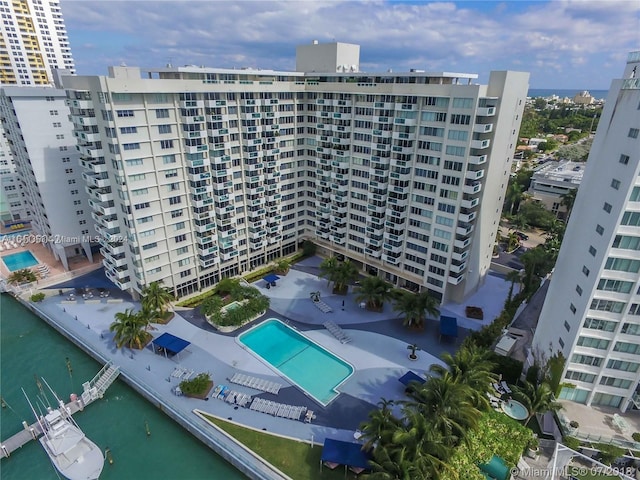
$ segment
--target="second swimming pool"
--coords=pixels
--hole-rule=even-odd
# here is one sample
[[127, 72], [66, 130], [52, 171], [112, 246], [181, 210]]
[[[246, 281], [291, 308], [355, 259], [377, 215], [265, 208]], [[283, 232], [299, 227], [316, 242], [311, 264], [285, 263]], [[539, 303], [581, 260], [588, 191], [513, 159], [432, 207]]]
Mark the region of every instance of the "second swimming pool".
[[254, 353], [270, 365], [282, 375], [294, 383], [321, 404], [326, 406], [340, 393], [335, 389], [346, 380], [354, 371], [353, 367], [348, 363], [283, 323], [276, 319], [269, 319], [264, 322], [252, 328], [238, 337], [239, 342], [247, 347]]

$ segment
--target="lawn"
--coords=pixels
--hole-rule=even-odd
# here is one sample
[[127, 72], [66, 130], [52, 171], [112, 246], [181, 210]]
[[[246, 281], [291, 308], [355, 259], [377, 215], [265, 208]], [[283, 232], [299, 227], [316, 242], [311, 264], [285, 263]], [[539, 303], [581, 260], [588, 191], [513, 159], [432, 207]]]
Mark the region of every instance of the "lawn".
[[312, 447], [307, 443], [286, 439], [239, 426], [208, 415], [203, 414], [206, 419], [220, 428], [290, 477], [296, 480], [330, 480], [357, 479], [355, 475], [349, 471], [346, 477], [342, 466], [334, 470], [330, 470], [325, 467], [320, 472], [320, 461], [322, 446]]

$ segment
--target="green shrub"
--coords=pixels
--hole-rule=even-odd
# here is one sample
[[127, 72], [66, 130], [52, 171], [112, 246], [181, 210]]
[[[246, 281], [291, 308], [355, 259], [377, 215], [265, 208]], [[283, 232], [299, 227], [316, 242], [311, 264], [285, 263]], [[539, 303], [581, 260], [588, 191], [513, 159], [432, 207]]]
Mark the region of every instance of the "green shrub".
[[496, 354], [492, 352], [490, 359], [494, 364], [495, 366], [493, 371], [497, 374], [502, 374], [502, 379], [508, 383], [514, 384], [518, 383], [523, 368], [523, 364], [521, 361], [508, 357]]
[[41, 292], [39, 292], [30, 296], [30, 300], [33, 302], [40, 302], [44, 300], [45, 298], [45, 294]]
[[618, 458], [622, 457], [625, 453], [625, 449], [613, 445], [600, 443], [593, 444], [593, 448], [600, 450], [600, 461], [606, 465], [610, 465]]
[[305, 257], [309, 257], [315, 255], [317, 248], [316, 244], [309, 240], [305, 240], [302, 246], [303, 254]]
[[210, 375], [207, 373], [201, 373], [194, 377], [193, 379], [189, 380], [182, 381], [179, 386], [182, 391], [185, 395], [192, 396], [201, 396], [206, 394], [212, 385], [212, 381]]
[[529, 368], [526, 374], [526, 381], [534, 385], [538, 385], [538, 384], [540, 380], [540, 367], [536, 364], [535, 364]]
[[574, 437], [569, 436], [565, 436], [562, 440], [562, 443], [569, 448], [576, 451], [580, 448], [581, 444], [580, 440]]
[[640, 432], [634, 432], [632, 435], [633, 440], [636, 442], [640, 442]]

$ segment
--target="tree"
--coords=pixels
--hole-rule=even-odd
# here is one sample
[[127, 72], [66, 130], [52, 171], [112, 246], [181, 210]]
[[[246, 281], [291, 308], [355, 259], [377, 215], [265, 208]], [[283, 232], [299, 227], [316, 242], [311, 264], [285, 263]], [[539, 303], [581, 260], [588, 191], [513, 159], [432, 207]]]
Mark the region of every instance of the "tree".
[[524, 405], [528, 410], [528, 415], [524, 423], [525, 427], [529, 422], [538, 413], [542, 414], [548, 411], [556, 411], [562, 408], [562, 405], [555, 401], [552, 390], [548, 383], [544, 382], [537, 386], [529, 382], [524, 382], [524, 386], [513, 386], [514, 397]]
[[568, 223], [575, 201], [577, 194], [577, 188], [568, 190], [565, 194], [560, 196], [560, 204], [566, 208], [565, 221]]
[[36, 273], [28, 269], [20, 269], [22, 270], [17, 270], [11, 273], [7, 279], [8, 283], [13, 285], [27, 283], [31, 283], [37, 281], [38, 277]]
[[505, 198], [504, 210], [510, 214], [515, 215], [518, 211], [520, 203], [523, 197], [523, 188], [519, 183], [515, 181], [511, 181], [508, 186]]
[[446, 366], [435, 364], [431, 366], [430, 370], [442, 377], [449, 376], [452, 381], [469, 387], [469, 391], [471, 402], [476, 408], [485, 409], [489, 407], [488, 399], [486, 395], [488, 385], [496, 381], [496, 376], [493, 372], [495, 365], [491, 358], [491, 351], [480, 347], [472, 343], [465, 344], [453, 355], [447, 352], [443, 354], [441, 358], [445, 362]]
[[210, 316], [220, 311], [223, 306], [224, 302], [218, 295], [212, 295], [205, 299], [200, 308], [201, 312], [206, 316]]
[[339, 266], [339, 260], [335, 257], [330, 257], [325, 259], [321, 262], [319, 267], [320, 271], [319, 277], [327, 279], [327, 286], [334, 282], [336, 277]]
[[406, 327], [423, 328], [427, 314], [435, 317], [439, 314], [438, 301], [426, 290], [416, 294], [403, 291], [395, 291], [396, 302], [394, 306], [394, 310], [404, 315], [404, 319], [403, 323]]
[[364, 442], [364, 449], [369, 450], [377, 445], [381, 443], [386, 443], [390, 442], [394, 431], [399, 426], [400, 422], [392, 413], [391, 408], [394, 404], [393, 400], [389, 400], [382, 398], [378, 404], [379, 408], [369, 412], [368, 419], [360, 425]]
[[143, 308], [155, 317], [162, 316], [168, 308], [174, 298], [170, 290], [162, 285], [161, 282], [156, 281], [152, 282], [142, 290], [142, 299], [141, 301]]
[[380, 311], [384, 308], [384, 302], [392, 298], [392, 285], [389, 283], [378, 277], [370, 276], [361, 280], [360, 285], [356, 289], [357, 294], [355, 298], [357, 302], [365, 302], [367, 309], [371, 310]]
[[514, 285], [516, 284], [520, 285], [522, 278], [521, 272], [516, 270], [512, 270], [505, 275], [505, 280], [510, 281], [510, 286], [507, 299], [507, 302], [510, 302], [512, 300], [513, 296]]
[[[439, 432], [447, 446], [455, 447], [464, 441], [466, 433], [475, 426], [480, 415], [480, 411], [471, 403], [472, 394], [471, 387], [459, 382], [447, 372], [442, 376], [430, 378], [421, 388], [411, 389], [408, 393], [415, 405], [416, 410], [426, 417], [430, 419], [433, 429]], [[406, 404], [411, 406], [411, 400]]]
[[339, 263], [334, 280], [334, 291], [340, 293], [344, 292], [348, 289], [348, 285], [359, 277], [359, 272], [357, 266], [348, 259], [340, 263]]
[[414, 343], [407, 346], [407, 349], [411, 351], [410, 355], [409, 356], [410, 359], [415, 360], [418, 358], [415, 351], [419, 349], [418, 345]]
[[115, 321], [110, 325], [109, 330], [115, 333], [114, 340], [118, 349], [127, 346], [127, 347], [140, 349], [145, 345], [151, 335], [145, 331], [145, 327], [148, 323], [139, 312], [134, 312], [133, 309], [128, 309], [123, 312], [119, 312], [115, 314]]

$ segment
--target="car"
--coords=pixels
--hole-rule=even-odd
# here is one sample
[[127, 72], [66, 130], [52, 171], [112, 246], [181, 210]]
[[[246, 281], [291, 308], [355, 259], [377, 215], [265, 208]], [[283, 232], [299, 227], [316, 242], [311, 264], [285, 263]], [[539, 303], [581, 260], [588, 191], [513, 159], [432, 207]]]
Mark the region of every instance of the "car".
[[522, 232], [518, 231], [515, 232], [515, 233], [517, 237], [521, 240], [528, 240], [529, 238], [529, 236]]

